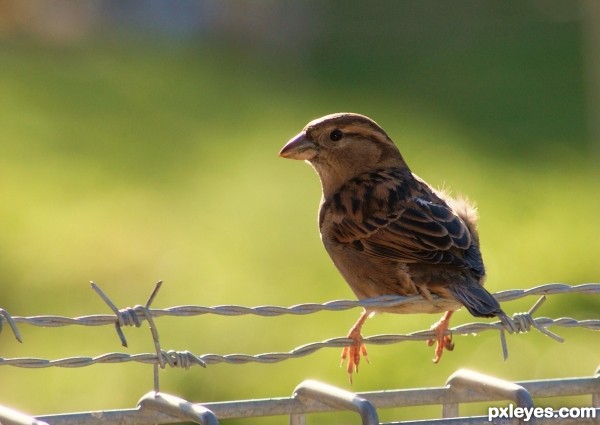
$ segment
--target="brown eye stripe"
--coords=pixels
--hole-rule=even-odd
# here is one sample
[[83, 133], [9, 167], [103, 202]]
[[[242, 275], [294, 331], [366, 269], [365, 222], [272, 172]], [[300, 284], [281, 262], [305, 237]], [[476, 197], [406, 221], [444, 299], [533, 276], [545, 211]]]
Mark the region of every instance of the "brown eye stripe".
[[351, 118], [353, 119], [340, 120], [339, 124], [348, 127], [355, 127], [360, 128], [365, 126], [369, 128], [369, 131], [373, 131], [385, 134], [385, 131], [379, 126], [371, 120], [363, 119], [359, 119]]
[[[384, 144], [385, 142], [385, 137], [380, 133], [374, 133], [354, 132], [350, 132], [344, 131], [344, 137], [350, 137], [364, 139], [368, 140], [374, 143], [375, 144]], [[377, 136], [381, 136], [382, 137], [377, 137]]]

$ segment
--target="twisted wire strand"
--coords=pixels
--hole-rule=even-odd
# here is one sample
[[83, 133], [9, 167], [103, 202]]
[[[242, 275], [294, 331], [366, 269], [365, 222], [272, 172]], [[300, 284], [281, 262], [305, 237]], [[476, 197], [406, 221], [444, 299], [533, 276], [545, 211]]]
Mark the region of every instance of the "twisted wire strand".
[[[177, 317], [186, 317], [210, 314], [228, 316], [255, 315], [269, 317], [285, 315], [305, 315], [325, 311], [342, 311], [360, 307], [372, 309], [397, 307], [403, 305], [412, 307], [425, 305], [430, 306], [433, 301], [428, 301], [419, 296], [406, 297], [396, 296], [384, 296], [357, 301], [351, 300], [338, 300], [321, 303], [306, 303], [286, 307], [267, 305], [263, 306], [251, 307], [237, 305], [223, 305], [210, 307], [194, 305], [184, 305], [161, 309], [154, 309], [139, 305], [119, 310], [114, 306], [115, 314], [97, 314], [71, 318], [62, 316], [50, 315], [42, 315], [25, 317], [21, 316], [10, 316], [5, 310], [1, 310], [0, 319], [0, 329], [3, 322], [8, 322], [14, 333], [17, 323], [25, 323], [29, 325], [43, 327], [57, 327], [73, 325], [92, 326], [115, 325], [116, 320], [120, 326], [140, 326], [147, 317], [148, 312], [152, 317], [170, 316]], [[550, 283], [527, 289], [521, 289], [502, 291], [494, 294], [495, 298], [501, 302], [511, 301], [528, 296], [553, 295], [570, 293], [585, 294], [600, 294], [600, 283], [590, 283], [573, 286], [559, 283]], [[445, 304], [444, 300], [434, 296], [433, 303]]]
[[12, 366], [24, 368], [43, 368], [54, 367], [73, 368], [84, 367], [96, 364], [108, 364], [133, 362], [157, 365], [162, 361], [166, 365], [188, 369], [193, 366], [206, 367], [206, 364], [202, 358], [188, 351], [161, 350], [159, 356], [155, 353], [130, 354], [117, 352], [109, 353], [94, 357], [80, 356], [51, 360], [40, 358], [29, 357], [15, 358], [0, 358], [0, 366]]
[[[74, 357], [52, 360], [37, 358], [0, 358], [0, 366], [12, 366], [24, 368], [36, 368], [59, 367], [72, 368], [89, 366], [104, 363], [117, 363], [134, 362], [157, 365], [163, 363], [160, 367], [181, 367], [187, 369], [193, 366], [202, 366], [224, 363], [231, 364], [262, 363], [267, 364], [303, 357], [312, 354], [324, 348], [337, 348], [346, 346], [353, 341], [343, 337], [338, 337], [318, 342], [310, 343], [295, 348], [288, 352], [272, 352], [253, 355], [247, 354], [229, 354], [223, 355], [210, 353], [201, 355], [196, 355], [188, 351], [160, 350], [160, 356], [155, 353], [129, 354], [116, 352], [104, 354], [96, 357]], [[553, 326], [557, 327], [578, 328], [600, 331], [600, 320], [577, 320], [573, 318], [565, 317], [555, 319], [544, 317], [529, 320], [519, 332], [528, 332], [532, 327], [546, 329]], [[364, 337], [363, 342], [376, 345], [385, 345], [398, 343], [406, 341], [424, 341], [435, 337], [435, 332], [431, 330], [424, 330], [406, 334], [386, 334]], [[454, 335], [471, 335], [491, 330], [504, 331], [504, 326], [501, 322], [487, 323], [478, 322], [460, 325], [448, 330]]]

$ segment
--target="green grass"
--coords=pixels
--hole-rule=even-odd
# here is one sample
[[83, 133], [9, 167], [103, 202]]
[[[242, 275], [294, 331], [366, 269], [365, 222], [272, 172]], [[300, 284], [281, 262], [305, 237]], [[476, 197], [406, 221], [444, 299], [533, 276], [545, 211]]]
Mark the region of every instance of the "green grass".
[[[387, 93], [374, 85], [371, 75], [360, 85], [355, 78], [328, 86], [330, 68], [320, 68], [318, 61], [296, 66], [209, 47], [101, 43], [65, 49], [7, 42], [0, 47], [3, 60], [0, 69], [0, 124], [2, 128], [0, 235], [1, 306], [15, 315], [59, 314], [69, 316], [108, 313], [108, 309], [89, 288], [88, 281], [96, 280], [119, 307], [144, 303], [158, 279], [166, 281], [153, 306], [166, 307], [181, 304], [287, 305], [353, 297], [321, 247], [315, 222], [320, 192], [317, 178], [307, 165], [277, 158], [278, 149], [310, 119], [333, 111], [352, 110], [373, 116], [397, 142], [413, 170], [434, 185], [449, 187], [477, 201], [481, 213], [480, 232], [490, 291], [527, 287], [550, 282], [579, 283], [597, 281], [600, 225], [596, 217], [600, 207], [597, 160], [586, 153], [581, 126], [575, 125], [549, 139], [544, 119], [535, 118], [533, 127], [521, 128], [512, 108], [493, 110], [498, 80], [477, 80], [482, 65], [477, 55], [466, 55], [459, 61], [446, 61], [442, 72], [453, 69], [457, 88], [468, 80], [482, 88], [473, 102], [489, 102], [491, 124], [472, 125], [470, 113], [464, 121], [456, 110], [433, 101], [425, 55], [400, 77], [410, 77], [412, 91]], [[568, 341], [561, 345], [537, 333], [509, 337], [510, 360], [503, 362], [497, 334], [456, 338], [456, 349], [433, 366], [431, 349], [419, 343], [369, 347], [372, 364], [363, 366], [352, 389], [357, 391], [442, 385], [454, 370], [465, 367], [513, 380], [590, 375], [598, 364], [597, 353], [589, 348], [593, 334], [586, 330], [558, 330]], [[1, 369], [0, 403], [34, 414], [131, 407], [153, 386], [151, 365], [123, 364], [71, 369]], [[232, 317], [161, 318], [157, 320], [163, 348], [222, 354], [286, 351], [303, 344], [345, 334], [359, 311], [276, 318]], [[203, 369], [161, 371], [162, 390], [198, 402], [288, 395], [301, 380], [311, 378], [347, 388], [347, 376], [338, 366], [338, 349], [275, 365], [216, 365]], [[112, 328], [34, 328], [22, 325], [24, 344], [18, 345], [4, 328], [1, 356], [55, 358], [123, 351], [131, 354], [153, 351], [148, 328], [124, 329], [131, 345], [122, 349]], [[551, 297], [539, 314], [551, 317], [599, 318], [598, 301], [590, 296]], [[438, 317], [385, 315], [370, 319], [364, 334], [413, 332], [430, 326]], [[497, 149], [515, 142], [498, 127], [515, 125], [525, 149]], [[574, 90], [564, 101], [575, 106], [559, 116], [566, 120], [581, 107], [581, 94]], [[507, 312], [527, 310], [534, 299], [506, 304]], [[466, 312], [458, 313], [454, 324], [473, 321]], [[521, 86], [528, 87], [538, 76], [522, 76]], [[424, 99], [416, 95], [420, 86], [431, 90]], [[471, 58], [464, 76], [458, 71], [466, 58]], [[507, 63], [506, 73], [518, 65]]]

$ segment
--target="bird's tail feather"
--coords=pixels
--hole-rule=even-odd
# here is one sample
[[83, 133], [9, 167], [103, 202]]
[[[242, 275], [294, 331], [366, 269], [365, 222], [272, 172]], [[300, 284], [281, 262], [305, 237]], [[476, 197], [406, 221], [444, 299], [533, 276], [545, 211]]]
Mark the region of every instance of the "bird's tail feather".
[[454, 284], [449, 286], [448, 288], [455, 299], [465, 306], [470, 313], [476, 317], [492, 317], [496, 316], [503, 317], [506, 315], [501, 308], [499, 303], [483, 286], [478, 283], [466, 283], [462, 282], [459, 284]]

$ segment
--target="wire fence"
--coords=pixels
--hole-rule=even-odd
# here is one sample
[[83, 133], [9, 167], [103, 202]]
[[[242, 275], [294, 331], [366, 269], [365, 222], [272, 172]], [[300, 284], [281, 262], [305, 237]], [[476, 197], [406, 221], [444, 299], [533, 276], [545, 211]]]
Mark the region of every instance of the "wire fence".
[[[217, 425], [221, 420], [245, 418], [258, 418], [280, 415], [289, 416], [289, 425], [305, 425], [308, 414], [349, 411], [357, 414], [357, 421], [365, 425], [381, 425], [379, 412], [383, 409], [433, 405], [441, 405], [442, 418], [414, 421], [410, 420], [394, 421], [387, 424], [422, 425], [511, 425], [516, 423], [538, 425], [591, 425], [600, 423], [600, 367], [593, 376], [516, 382], [512, 382], [462, 369], [451, 375], [442, 387], [403, 389], [355, 393], [326, 384], [310, 380], [302, 382], [294, 389], [291, 397], [229, 401], [210, 403], [195, 403], [165, 393], [149, 392], [141, 398], [135, 408], [46, 415], [34, 417], [0, 406], [0, 422], [4, 425], [124, 425], [166, 424], [191, 422], [208, 425]], [[591, 406], [554, 409], [536, 406], [534, 399], [573, 396], [591, 395]], [[460, 405], [474, 402], [497, 402], [496, 407], [489, 407], [482, 416], [460, 416]], [[511, 402], [507, 408], [503, 406], [506, 401]]]
[[[444, 311], [449, 307], [447, 301], [438, 297], [426, 300], [419, 296], [410, 297], [386, 296], [358, 301], [340, 300], [323, 303], [308, 303], [285, 307], [267, 305], [254, 307], [235, 305], [224, 305], [211, 307], [192, 305], [185, 305], [161, 309], [150, 308], [161, 287], [162, 281], [157, 283], [147, 301], [142, 305], [119, 309], [101, 289], [98, 285], [92, 282], [91, 287], [113, 313], [71, 317], [45, 315], [24, 317], [12, 315], [0, 308], [0, 331], [8, 327], [19, 342], [23, 341], [18, 327], [23, 324], [42, 327], [81, 326], [113, 326], [122, 345], [127, 348], [127, 340], [122, 330], [124, 326], [140, 327], [144, 322], [148, 322], [155, 351], [151, 353], [131, 354], [114, 352], [92, 357], [81, 356], [58, 359], [48, 359], [28, 357], [12, 358], [0, 358], [0, 366], [10, 366], [26, 368], [64, 367], [68, 368], [83, 367], [103, 363], [139, 362], [154, 365], [154, 395], [159, 393], [159, 368], [172, 367], [189, 368], [193, 366], [206, 366], [220, 363], [239, 364], [252, 362], [265, 363], [274, 363], [309, 355], [323, 348], [347, 346], [353, 341], [345, 337], [334, 338], [302, 345], [287, 352], [274, 352], [258, 354], [195, 354], [188, 351], [163, 350], [160, 344], [159, 333], [154, 319], [165, 316], [187, 317], [211, 314], [230, 316], [255, 315], [269, 317], [285, 315], [306, 315], [326, 311], [343, 311], [355, 308], [373, 310], [394, 308], [394, 311], [406, 312], [423, 311]], [[505, 333], [523, 333], [535, 329], [560, 342], [565, 340], [548, 328], [579, 328], [600, 331], [600, 319], [579, 320], [567, 317], [556, 318], [532, 317], [549, 295], [571, 294], [600, 295], [600, 283], [590, 283], [574, 286], [558, 283], [551, 283], [524, 290], [520, 289], [499, 292], [493, 295], [500, 303], [530, 296], [540, 297], [528, 312], [515, 314], [507, 321], [498, 321], [490, 323], [474, 322], [450, 328], [447, 332], [453, 335], [476, 334], [492, 330], [499, 333], [504, 356], [508, 356]], [[364, 344], [392, 344], [407, 341], [422, 341], [435, 338], [434, 330], [428, 329], [407, 334], [377, 335], [365, 337]], [[0, 424], [7, 425], [7, 419], [1, 420], [3, 409], [0, 405]], [[600, 396], [596, 395], [595, 400], [600, 404]], [[600, 389], [595, 392], [600, 395]]]

